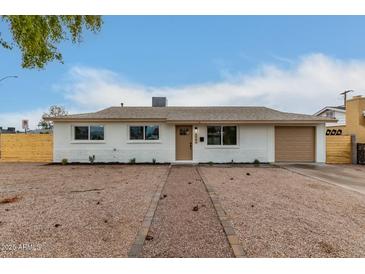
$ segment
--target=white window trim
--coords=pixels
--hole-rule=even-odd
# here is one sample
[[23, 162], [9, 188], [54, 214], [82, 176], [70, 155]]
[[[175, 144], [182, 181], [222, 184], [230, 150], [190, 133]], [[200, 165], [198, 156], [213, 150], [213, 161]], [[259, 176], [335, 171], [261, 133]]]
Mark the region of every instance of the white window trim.
[[[161, 140], [161, 128], [160, 124], [129, 124], [127, 128], [127, 144], [158, 144], [162, 143]], [[146, 140], [145, 137], [145, 127], [147, 126], [157, 126], [159, 130], [159, 139], [155, 140]], [[143, 139], [134, 140], [130, 139], [130, 127], [143, 127]]]
[[[230, 124], [222, 124], [220, 125], [207, 125], [206, 130], [206, 137], [205, 148], [210, 149], [239, 149], [240, 145], [239, 144], [239, 126], [235, 124], [234, 125]], [[223, 127], [226, 126], [235, 126], [236, 128], [236, 138], [237, 144], [235, 145], [224, 145], [223, 142]], [[221, 144], [219, 145], [209, 145], [208, 142], [208, 127], [210, 126], [216, 126], [221, 127]]]
[[[76, 124], [71, 126], [71, 144], [104, 144], [106, 143], [105, 139], [106, 141], [105, 125], [101, 124]], [[90, 126], [102, 126], [104, 129], [104, 140], [91, 140], [90, 137]], [[87, 127], [89, 128], [88, 133], [88, 140], [79, 140], [75, 139], [75, 127]]]

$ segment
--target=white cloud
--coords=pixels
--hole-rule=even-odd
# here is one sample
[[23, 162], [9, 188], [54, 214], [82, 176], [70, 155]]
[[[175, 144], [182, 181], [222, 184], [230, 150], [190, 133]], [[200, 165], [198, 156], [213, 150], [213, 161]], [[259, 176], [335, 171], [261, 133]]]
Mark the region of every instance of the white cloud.
[[259, 67], [255, 73], [245, 74], [227, 75], [221, 82], [205, 83], [176, 87], [150, 87], [128, 83], [115, 73], [111, 71], [84, 67], [74, 67], [70, 72], [71, 81], [63, 89], [66, 97], [77, 109], [100, 109], [105, 107], [119, 105], [121, 101], [128, 106], [150, 106], [152, 96], [168, 96], [169, 105], [187, 105], [191, 106], [222, 105], [252, 105], [273, 107], [285, 111], [312, 113], [326, 105], [334, 105], [343, 103], [339, 92], [348, 89], [362, 91], [365, 86], [365, 61], [347, 60], [338, 60], [322, 54], [312, 54], [300, 58], [297, 62], [288, 68], [284, 68], [274, 65], [266, 65]]
[[38, 122], [40, 121], [41, 117], [46, 110], [47, 109], [36, 109], [34, 110], [22, 112], [14, 112], [0, 113], [0, 124], [3, 128], [12, 127], [16, 127], [17, 130], [21, 130], [21, 122], [24, 118], [29, 120], [29, 129], [33, 129], [37, 128]]
[[[151, 87], [131, 83], [116, 73], [108, 70], [85, 67], [74, 67], [69, 72], [69, 79], [65, 82], [58, 84], [57, 88], [70, 103], [66, 107], [71, 113], [89, 111], [93, 111], [111, 106], [119, 106], [121, 101], [127, 106], [150, 106], [152, 96], [167, 96], [170, 105], [204, 106], [211, 105], [251, 105], [272, 107], [278, 110], [311, 114], [327, 105], [337, 105], [342, 104], [342, 97], [338, 94], [345, 89], [353, 89], [360, 93], [364, 91], [365, 83], [365, 60], [345, 60], [335, 59], [323, 54], [311, 54], [300, 58], [290, 65], [283, 68], [277, 65], [268, 64], [258, 67], [254, 73], [247, 74], [241, 73], [232, 74], [226, 73], [221, 81], [176, 87]], [[0, 125], [19, 126], [21, 119], [28, 118], [33, 126], [39, 121], [44, 110], [39, 109], [22, 113], [0, 113]]]

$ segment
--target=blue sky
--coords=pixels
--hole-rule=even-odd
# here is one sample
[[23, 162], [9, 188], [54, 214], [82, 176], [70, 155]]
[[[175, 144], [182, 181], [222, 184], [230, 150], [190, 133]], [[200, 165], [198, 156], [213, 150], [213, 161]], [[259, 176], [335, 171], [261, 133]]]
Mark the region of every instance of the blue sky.
[[365, 17], [332, 16], [162, 16], [105, 16], [102, 31], [97, 34], [85, 33], [83, 43], [76, 45], [69, 42], [62, 43], [61, 50], [64, 57], [64, 65], [57, 62], [50, 63], [44, 70], [25, 70], [20, 67], [20, 53], [16, 50], [10, 51], [0, 48], [0, 76], [19, 75], [19, 79], [9, 79], [0, 83], [0, 126], [19, 126], [22, 118], [29, 118], [33, 126], [38, 122], [40, 114], [53, 104], [63, 105], [72, 112], [93, 111], [112, 105], [118, 105], [122, 100], [127, 105], [149, 105], [151, 95], [166, 95], [171, 105], [263, 105], [285, 111], [312, 113], [324, 105], [341, 104], [341, 97], [337, 94], [344, 89], [356, 89], [361, 95], [365, 84], [365, 31]]

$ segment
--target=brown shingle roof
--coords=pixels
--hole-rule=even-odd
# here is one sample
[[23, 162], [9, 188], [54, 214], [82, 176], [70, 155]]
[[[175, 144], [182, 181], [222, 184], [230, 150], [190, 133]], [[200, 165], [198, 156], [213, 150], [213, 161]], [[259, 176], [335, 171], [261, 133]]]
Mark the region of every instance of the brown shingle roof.
[[44, 117], [49, 120], [59, 121], [86, 120], [84, 121], [100, 120], [164, 120], [168, 122], [191, 121], [262, 121], [292, 121], [297, 122], [301, 121], [305, 122], [332, 121], [336, 121], [333, 119], [328, 119], [324, 117], [319, 117], [311, 115], [299, 114], [282, 112], [272, 109], [264, 107], [110, 107], [93, 113], [75, 114], [54, 118]]

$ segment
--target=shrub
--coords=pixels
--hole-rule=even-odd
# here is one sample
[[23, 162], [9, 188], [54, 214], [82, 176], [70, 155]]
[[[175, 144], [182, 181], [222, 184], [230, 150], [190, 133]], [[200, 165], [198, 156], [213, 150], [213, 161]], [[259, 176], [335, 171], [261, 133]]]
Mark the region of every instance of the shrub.
[[154, 164], [156, 164], [156, 159], [154, 157], [152, 160], [153, 165]]
[[260, 165], [260, 161], [257, 159], [256, 158], [253, 162], [253, 163], [255, 166], [259, 166]]
[[210, 165], [213, 165], [213, 163], [214, 162], [210, 161], [209, 160], [208, 165], [212, 166]]
[[69, 159], [66, 158], [62, 159], [61, 164], [63, 165], [67, 165], [68, 164], [68, 160]]
[[129, 164], [135, 164], [136, 162], [136, 158], [132, 158], [129, 160]]
[[95, 155], [91, 155], [93, 156], [89, 156], [89, 160], [90, 164], [94, 164], [95, 160]]

